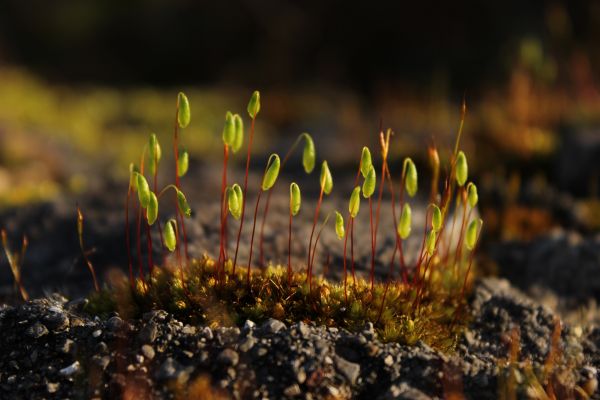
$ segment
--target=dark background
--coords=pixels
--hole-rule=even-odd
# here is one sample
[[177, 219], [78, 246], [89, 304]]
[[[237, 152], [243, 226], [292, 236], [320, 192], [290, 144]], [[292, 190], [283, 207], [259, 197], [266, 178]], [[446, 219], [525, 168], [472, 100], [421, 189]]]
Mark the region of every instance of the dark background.
[[10, 64], [25, 65], [42, 76], [55, 81], [133, 85], [222, 84], [269, 88], [325, 83], [371, 94], [381, 86], [394, 85], [427, 86], [432, 79], [443, 79], [454, 93], [475, 92], [506, 79], [515, 47], [523, 37], [533, 37], [559, 58], [578, 48], [589, 54], [595, 70], [600, 41], [600, 4], [590, 1], [557, 2], [519, 1], [380, 2], [320, 1], [259, 1], [123, 0], [90, 1], [3, 0], [0, 4], [0, 60]]

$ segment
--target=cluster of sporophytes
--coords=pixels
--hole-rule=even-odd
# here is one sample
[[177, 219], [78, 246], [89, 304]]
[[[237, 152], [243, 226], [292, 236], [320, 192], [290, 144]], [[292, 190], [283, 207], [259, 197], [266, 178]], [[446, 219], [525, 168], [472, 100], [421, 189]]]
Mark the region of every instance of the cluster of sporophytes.
[[[257, 91], [252, 94], [247, 110], [250, 119], [244, 180], [242, 184], [230, 182], [227, 177], [228, 158], [243, 148], [245, 134], [243, 117], [227, 111], [222, 136], [224, 153], [220, 202], [220, 245], [217, 259], [193, 259], [188, 256], [185, 217], [191, 217], [190, 207], [178, 183], [188, 170], [188, 155], [179, 145], [179, 134], [190, 122], [190, 105], [184, 93], [178, 94], [174, 127], [175, 182], [159, 189], [157, 175], [162, 153], [156, 135], [152, 134], [143, 150], [139, 166], [131, 165], [125, 212], [126, 243], [129, 260], [129, 285], [116, 285], [95, 295], [89, 307], [97, 312], [116, 307], [134, 314], [152, 307], [161, 307], [178, 314], [180, 318], [208, 323], [241, 323], [248, 318], [256, 320], [274, 317], [290, 322], [302, 320], [360, 330], [368, 320], [373, 323], [383, 339], [412, 343], [423, 340], [439, 348], [451, 348], [464, 320], [465, 292], [470, 283], [471, 269], [483, 222], [474, 213], [478, 200], [476, 184], [468, 181], [468, 160], [459, 145], [466, 109], [463, 105], [457, 139], [442, 181], [439, 154], [434, 144], [428, 150], [432, 177], [420, 253], [409, 263], [403, 249], [414, 225], [410, 201], [419, 190], [417, 167], [409, 157], [403, 161], [397, 191], [388, 163], [392, 130], [379, 132], [380, 178], [378, 184], [375, 164], [369, 147], [363, 147], [347, 212], [334, 211], [323, 218], [318, 230], [324, 198], [333, 192], [333, 179], [327, 161], [322, 161], [318, 183], [320, 189], [308, 243], [305, 266], [292, 265], [291, 250], [293, 220], [301, 208], [301, 188], [293, 181], [289, 188], [288, 266], [264, 266], [263, 232], [272, 193], [275, 189], [280, 171], [290, 159], [299, 144], [303, 144], [302, 164], [307, 175], [314, 170], [317, 160], [314, 142], [308, 133], [302, 133], [284, 157], [272, 153], [267, 160], [254, 207], [249, 255], [242, 269], [238, 268], [238, 252], [248, 193], [248, 174], [256, 119], [260, 110], [260, 95]], [[333, 282], [315, 274], [315, 256], [322, 232], [333, 215], [334, 228], [343, 250], [343, 282]], [[384, 281], [376, 282], [375, 260], [383, 194], [386, 187], [391, 199], [391, 213], [394, 223], [395, 246]], [[368, 278], [357, 277], [354, 258], [354, 235], [356, 218], [360, 210], [361, 197], [367, 200], [370, 224], [365, 233], [371, 244], [370, 270]], [[259, 237], [260, 254], [257, 267], [253, 266], [253, 247], [260, 203], [264, 192], [266, 197]], [[135, 247], [137, 255], [138, 273], [134, 273], [129, 214], [133, 195], [137, 191], [137, 201], [133, 205], [136, 215]], [[156, 268], [153, 258], [151, 231], [156, 226], [159, 232], [163, 257], [162, 267]], [[171, 192], [175, 206], [175, 215], [165, 219], [158, 211], [165, 194]], [[228, 246], [227, 223], [239, 222], [235, 246]], [[142, 226], [145, 230], [148, 271], [144, 271], [142, 252]], [[152, 188], [146, 177], [152, 178]]]

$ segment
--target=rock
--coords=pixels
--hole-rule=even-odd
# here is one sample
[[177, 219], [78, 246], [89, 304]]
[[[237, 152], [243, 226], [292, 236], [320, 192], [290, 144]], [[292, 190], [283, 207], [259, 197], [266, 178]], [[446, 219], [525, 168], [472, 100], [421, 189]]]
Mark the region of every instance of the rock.
[[269, 319], [263, 323], [262, 328], [263, 332], [264, 332], [268, 334], [274, 334], [282, 330], [282, 329], [286, 329], [286, 325], [282, 322], [276, 319], [271, 318]]
[[48, 314], [44, 316], [43, 321], [45, 325], [49, 330], [56, 331], [62, 331], [69, 327], [69, 319], [67, 315], [60, 309], [55, 308], [56, 311]]
[[26, 335], [34, 339], [38, 339], [43, 336], [48, 334], [49, 332], [46, 326], [39, 322], [37, 322], [32, 325], [25, 331]]
[[256, 323], [250, 320], [246, 320], [243, 326], [242, 331], [246, 334], [253, 331], [256, 327]]
[[284, 389], [284, 395], [288, 397], [294, 397], [299, 395], [302, 393], [300, 388], [298, 384], [293, 384]]
[[158, 335], [158, 328], [157, 324], [153, 322], [149, 322], [148, 324], [143, 327], [138, 336], [138, 339], [143, 343], [153, 343], [156, 339]]
[[252, 348], [256, 343], [257, 340], [252, 336], [248, 336], [238, 345], [238, 350], [245, 353], [252, 349]]
[[59, 390], [60, 386], [60, 384], [58, 383], [53, 383], [49, 382], [46, 384], [47, 392], [51, 394], [55, 393]]
[[231, 349], [226, 349], [221, 352], [217, 358], [217, 362], [223, 365], [228, 366], [233, 366], [237, 365], [239, 361], [239, 357], [238, 353]]
[[387, 355], [384, 359], [384, 364], [389, 367], [393, 365], [394, 364], [394, 360], [392, 356], [393, 355]]
[[334, 358], [335, 365], [339, 372], [349, 381], [351, 385], [354, 385], [359, 376], [360, 372], [360, 365], [355, 363], [350, 362], [341, 357], [336, 355]]
[[141, 347], [141, 351], [143, 355], [146, 359], [151, 360], [154, 358], [155, 354], [154, 348], [151, 346], [147, 344], [146, 344]]
[[75, 342], [67, 337], [62, 344], [57, 345], [57, 350], [65, 354], [69, 354], [73, 352], [75, 347]]
[[159, 369], [156, 374], [156, 378], [159, 380], [173, 380], [180, 384], [187, 382], [189, 378], [189, 372], [182, 367], [178, 362], [169, 357], [162, 363]]
[[306, 339], [309, 337], [310, 333], [310, 327], [305, 323], [301, 321], [297, 323], [297, 330], [301, 337], [305, 339]]
[[81, 370], [81, 367], [79, 361], [75, 361], [75, 362], [64, 368], [59, 371], [59, 374], [66, 377], [69, 377], [77, 373]]
[[122, 319], [121, 318], [117, 316], [113, 316], [107, 321], [106, 326], [109, 331], [115, 332], [119, 330], [123, 327], [124, 323]]

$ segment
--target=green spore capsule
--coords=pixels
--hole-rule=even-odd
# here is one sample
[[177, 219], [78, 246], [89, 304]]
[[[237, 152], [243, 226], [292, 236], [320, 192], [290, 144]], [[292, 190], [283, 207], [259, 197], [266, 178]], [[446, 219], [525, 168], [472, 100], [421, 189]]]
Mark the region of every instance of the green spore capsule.
[[362, 150], [361, 157], [360, 168], [363, 178], [366, 178], [372, 165], [372, 159], [371, 154], [369, 149], [365, 146]]
[[474, 183], [470, 182], [467, 186], [467, 200], [471, 208], [473, 208], [477, 205], [478, 201], [478, 194], [476, 185]]
[[150, 192], [150, 199], [146, 212], [147, 220], [149, 225], [153, 225], [156, 220], [158, 216], [158, 206], [159, 206], [157, 197], [154, 192]]
[[157, 138], [156, 134], [152, 133], [149, 137], [148, 149], [149, 153], [149, 168], [151, 174], [155, 174], [159, 162], [161, 158], [162, 154], [161, 148]]
[[478, 219], [470, 222], [470, 223], [465, 234], [465, 243], [468, 250], [472, 251], [475, 247], [478, 240], [480, 230], [483, 223], [482, 219]]
[[184, 149], [180, 149], [179, 151], [177, 163], [178, 163], [178, 176], [181, 177], [185, 176], [188, 170], [189, 166], [189, 157], [188, 152]]
[[279, 173], [280, 167], [280, 157], [276, 154], [272, 154], [269, 158], [266, 171], [263, 177], [262, 186], [261, 186], [263, 191], [269, 190], [275, 183], [277, 179]]
[[261, 105], [260, 104], [260, 95], [259, 91], [254, 91], [252, 95], [248, 104], [247, 109], [249, 116], [254, 119], [256, 117], [260, 110]]
[[359, 211], [360, 207], [360, 194], [361, 190], [360, 186], [356, 186], [353, 191], [350, 198], [349, 205], [349, 212], [352, 218], [356, 217]]
[[139, 173], [139, 169], [138, 168], [134, 163], [130, 163], [129, 167], [130, 179], [129, 185], [134, 192], [137, 191], [137, 174]]
[[301, 192], [299, 186], [294, 182], [293, 181], [290, 185], [290, 212], [292, 216], [296, 216], [298, 213], [300, 209], [301, 205]]
[[233, 118], [235, 133], [235, 137], [232, 145], [231, 146], [233, 152], [236, 153], [240, 150], [243, 145], [244, 137], [244, 126], [242, 118], [239, 114], [234, 114]]
[[224, 129], [223, 127], [222, 138], [225, 145], [232, 147], [235, 142], [236, 136], [235, 124], [233, 115], [231, 112], [227, 111], [225, 118]]
[[376, 184], [376, 173], [375, 169], [373, 165], [371, 165], [367, 174], [364, 181], [362, 189], [363, 197], [367, 199], [371, 197], [375, 190]]
[[191, 117], [190, 107], [188, 99], [183, 92], [179, 92], [178, 97], [178, 113], [177, 117], [179, 126], [181, 128], [185, 128], [189, 125]]
[[397, 229], [398, 229], [398, 233], [401, 239], [407, 239], [410, 235], [411, 231], [411, 227], [412, 211], [410, 206], [408, 203], [404, 203], [399, 223]]
[[463, 151], [459, 151], [456, 161], [456, 181], [459, 186], [463, 186], [468, 178], [468, 165], [466, 157]]
[[416, 167], [414, 163], [411, 158], [406, 158], [404, 162], [405, 186], [406, 190], [410, 197], [414, 197], [418, 189], [418, 178], [417, 171]]
[[184, 194], [181, 190], [177, 190], [177, 197], [178, 207], [181, 212], [185, 217], [190, 218], [191, 216], [191, 209]]
[[315, 146], [312, 137], [307, 133], [302, 133], [305, 140], [304, 143], [302, 162], [305, 172], [309, 174], [313, 171], [315, 164], [316, 159], [316, 155]]
[[141, 173], [136, 173], [137, 179], [138, 196], [140, 203], [143, 208], [147, 208], [150, 200], [150, 191], [149, 186], [145, 177]]
[[169, 251], [173, 252], [175, 250], [177, 242], [177, 234], [176, 236], [177, 224], [175, 219], [170, 219], [165, 225], [163, 230], [163, 234], [165, 245]]
[[436, 245], [436, 240], [437, 236], [435, 230], [431, 230], [428, 234], [426, 240], [426, 248], [427, 254], [431, 257], [434, 253]]
[[433, 204], [431, 205], [432, 209], [432, 229], [437, 232], [441, 229], [443, 220], [442, 218], [442, 214], [440, 209], [437, 205]]
[[243, 202], [244, 198], [244, 194], [241, 188], [238, 184], [234, 184], [233, 186], [233, 190], [234, 190], [237, 196], [238, 200], [240, 204], [240, 212]]
[[343, 217], [341, 213], [337, 211], [335, 211], [335, 230], [337, 237], [337, 238], [341, 240], [345, 235], [345, 230], [344, 221]]
[[[239, 189], [239, 185], [235, 184], [232, 188], [227, 188], [228, 202], [228, 207], [229, 211], [234, 218], [234, 219], [239, 220], [241, 217], [241, 208], [242, 210], [241, 200], [238, 195], [238, 191], [236, 189], [236, 185]], [[241, 193], [241, 187], [240, 189], [240, 195]]]
[[321, 168], [320, 179], [320, 184], [321, 188], [326, 195], [328, 195], [331, 193], [333, 186], [333, 182], [331, 173], [328, 166], [327, 161], [323, 161]]

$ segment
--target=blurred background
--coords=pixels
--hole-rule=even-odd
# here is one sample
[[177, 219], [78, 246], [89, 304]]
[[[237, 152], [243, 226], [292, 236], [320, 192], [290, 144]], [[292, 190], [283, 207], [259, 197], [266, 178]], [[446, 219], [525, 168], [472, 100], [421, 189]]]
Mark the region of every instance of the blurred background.
[[[150, 132], [157, 133], [165, 149], [170, 147], [176, 95], [181, 89], [189, 95], [193, 119], [182, 140], [196, 164], [207, 168], [220, 162], [222, 122], [226, 109], [244, 114], [251, 91], [261, 89], [263, 103], [257, 125], [254, 168], [261, 169], [267, 152], [285, 152], [297, 135], [306, 130], [314, 136], [319, 156], [327, 158], [335, 171], [354, 168], [364, 143], [376, 150], [380, 126], [395, 130], [390, 157], [393, 166], [409, 155], [425, 170], [427, 144], [434, 140], [447, 160], [460, 119], [460, 106], [464, 97], [468, 108], [463, 146], [469, 157], [471, 171], [480, 188], [487, 237], [528, 241], [560, 227], [587, 234], [600, 230], [600, 3], [596, 1], [511, 1], [393, 2], [303, 1], [81, 0], [77, 1], [3, 0], [0, 4], [0, 211], [10, 213], [16, 206], [51, 201], [63, 195], [78, 198], [111, 181], [124, 193], [129, 161], [136, 160]], [[235, 156], [232, 162], [241, 166], [243, 156]]]

